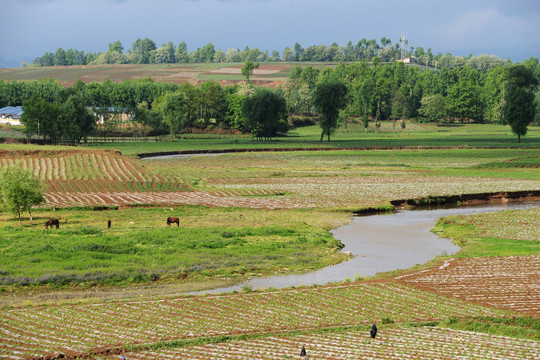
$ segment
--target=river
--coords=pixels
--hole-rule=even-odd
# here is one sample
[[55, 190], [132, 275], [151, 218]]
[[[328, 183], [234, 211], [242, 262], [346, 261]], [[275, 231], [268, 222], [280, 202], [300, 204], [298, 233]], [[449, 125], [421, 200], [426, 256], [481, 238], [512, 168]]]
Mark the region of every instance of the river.
[[215, 293], [241, 291], [245, 286], [254, 290], [268, 288], [283, 288], [294, 286], [322, 285], [327, 283], [343, 281], [349, 279], [353, 281], [358, 277], [372, 276], [380, 272], [409, 268], [417, 264], [423, 264], [439, 255], [451, 255], [457, 253], [460, 248], [452, 243], [449, 239], [440, 238], [430, 231], [435, 225], [438, 218], [451, 215], [467, 215], [494, 211], [514, 209], [522, 209], [540, 206], [540, 201], [514, 202], [424, 210], [402, 210], [389, 214], [354, 217], [350, 224], [343, 226], [332, 231], [333, 236], [345, 245], [341, 252], [352, 252], [353, 258], [345, 262], [306, 273], [253, 278], [238, 285], [202, 291], [192, 294]]

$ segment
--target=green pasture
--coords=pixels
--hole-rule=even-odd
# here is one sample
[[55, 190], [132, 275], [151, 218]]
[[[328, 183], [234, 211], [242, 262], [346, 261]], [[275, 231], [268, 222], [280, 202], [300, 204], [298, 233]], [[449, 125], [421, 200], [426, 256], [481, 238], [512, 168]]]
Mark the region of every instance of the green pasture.
[[362, 124], [355, 122], [348, 124], [347, 129], [342, 126], [331, 138], [330, 142], [324, 140], [320, 142], [320, 128], [316, 126], [301, 127], [290, 131], [285, 135], [276, 137], [269, 141], [258, 141], [247, 135], [184, 134], [180, 135], [175, 139], [164, 137], [158, 142], [153, 141], [133, 143], [123, 142], [96, 144], [87, 144], [88, 148], [111, 149], [119, 150], [125, 155], [173, 151], [192, 151], [215, 150], [290, 148], [298, 149], [323, 148], [332, 149], [357, 148], [446, 147], [485, 148], [509, 148], [540, 147], [540, 127], [530, 127], [527, 135], [518, 143], [509, 126], [485, 124], [460, 124], [442, 127], [435, 124], [427, 124], [407, 123], [406, 129], [401, 131], [398, 121], [394, 132], [392, 121], [384, 121], [378, 134], [371, 123], [366, 134]]
[[[348, 222], [347, 214], [312, 211], [277, 211], [231, 208], [212, 208], [196, 206], [184, 206], [173, 208], [135, 208], [120, 210], [95, 211], [90, 209], [76, 209], [38, 210], [34, 212], [34, 227], [25, 219], [25, 226], [19, 226], [17, 219], [7, 214], [0, 214], [0, 289], [5, 289], [11, 285], [45, 285], [50, 287], [85, 286], [104, 284], [115, 285], [156, 281], [202, 281], [209, 278], [239, 277], [280, 272], [303, 271], [341, 262], [347, 256], [338, 252], [341, 244], [331, 236], [328, 230]], [[60, 228], [44, 229], [44, 223], [50, 218], [59, 218]], [[166, 227], [167, 216], [180, 216], [180, 226]], [[112, 220], [112, 227], [108, 230], [106, 222]]]

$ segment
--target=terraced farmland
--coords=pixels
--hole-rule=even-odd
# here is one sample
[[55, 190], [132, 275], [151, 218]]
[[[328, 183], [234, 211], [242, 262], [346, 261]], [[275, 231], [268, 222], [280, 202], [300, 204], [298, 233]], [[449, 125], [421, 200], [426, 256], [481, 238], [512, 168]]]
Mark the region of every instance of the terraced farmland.
[[16, 309], [0, 311], [0, 330], [2, 337], [0, 344], [0, 358], [19, 359], [29, 355], [35, 357], [60, 353], [82, 356], [94, 353], [116, 352], [150, 346], [157, 347], [166, 343], [184, 339], [203, 339], [217, 336], [260, 335], [294, 331], [305, 331], [329, 328], [367, 325], [387, 319], [396, 323], [432, 321], [458, 317], [493, 316], [497, 317], [510, 316], [506, 312], [436, 295], [409, 287], [392, 283], [371, 283], [269, 292], [187, 298], [175, 298], [152, 301], [119, 302], [90, 305], [68, 305]]

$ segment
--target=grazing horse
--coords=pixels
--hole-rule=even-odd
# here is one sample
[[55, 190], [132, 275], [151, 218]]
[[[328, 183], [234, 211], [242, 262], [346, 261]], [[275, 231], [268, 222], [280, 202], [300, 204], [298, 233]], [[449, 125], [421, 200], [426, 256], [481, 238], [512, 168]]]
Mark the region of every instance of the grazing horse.
[[58, 230], [59, 226], [59, 220], [57, 219], [50, 219], [50, 221], [49, 219], [45, 225], [45, 228], [48, 229], [48, 227], [52, 227], [54, 224]]
[[170, 228], [171, 224], [176, 223], [178, 228], [179, 226], [179, 218], [177, 217], [168, 217], [167, 220], [167, 224]]
[[111, 226], [111, 222], [110, 218], [107, 222], [107, 226], [110, 230]]

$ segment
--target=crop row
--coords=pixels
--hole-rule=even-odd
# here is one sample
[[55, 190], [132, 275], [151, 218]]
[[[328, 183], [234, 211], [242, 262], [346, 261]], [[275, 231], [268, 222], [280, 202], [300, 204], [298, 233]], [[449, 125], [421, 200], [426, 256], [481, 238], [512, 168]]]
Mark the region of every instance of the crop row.
[[274, 336], [257, 339], [164, 349], [125, 353], [128, 359], [197, 359], [204, 360], [212, 358], [221, 359], [303, 359], [300, 355], [301, 348], [304, 347], [309, 358], [338, 360], [343, 359], [454, 359], [538, 359], [540, 355], [540, 345], [533, 341], [434, 327], [423, 327], [419, 328], [380, 328], [377, 338], [371, 340], [367, 331], [333, 332], [327, 333], [290, 336]]
[[25, 169], [29, 169], [42, 181], [47, 184], [49, 189], [59, 191], [78, 191], [82, 192], [103, 191], [128, 191], [132, 190], [145, 191], [172, 191], [185, 190], [175, 177], [159, 176], [151, 174], [133, 160], [115, 153], [106, 152], [73, 151], [75, 152], [61, 152], [53, 156], [38, 156], [6, 157], [0, 160], [0, 168], [18, 165]]
[[70, 351], [87, 352], [96, 347], [114, 347], [138, 344], [147, 344], [184, 339], [226, 335], [274, 333], [282, 331], [305, 330], [331, 327], [366, 325], [387, 318], [397, 322], [420, 322], [472, 316], [506, 316], [505, 312], [487, 308], [393, 283], [371, 283], [281, 291], [170, 299], [151, 301], [121, 302], [87, 305], [70, 305], [4, 310], [0, 313], [0, 336], [3, 340], [0, 349], [0, 357], [18, 358], [15, 351], [23, 351], [23, 355], [35, 355]]
[[29, 169], [42, 180], [104, 180], [135, 181], [144, 182], [153, 180], [153, 176], [149, 174], [131, 159], [114, 153], [106, 152], [100, 152], [79, 151], [70, 153], [60, 153], [56, 156], [46, 156], [6, 158], [0, 160], [0, 167], [12, 166], [18, 164], [25, 169]]
[[540, 289], [538, 285], [540, 277], [540, 255], [524, 256], [486, 257], [451, 259], [440, 267], [399, 277], [398, 280], [406, 284], [445, 295], [501, 308], [520, 312], [534, 316], [540, 316]]
[[154, 182], [119, 181], [115, 180], [110, 181], [104, 180], [67, 180], [63, 181], [52, 180], [46, 181], [47, 189], [51, 192], [78, 192], [82, 193], [101, 192], [127, 192], [131, 191], [144, 192], [149, 192], [162, 191], [166, 192], [175, 191], [188, 191], [188, 188], [183, 184], [172, 182], [166, 182], [162, 181]]

